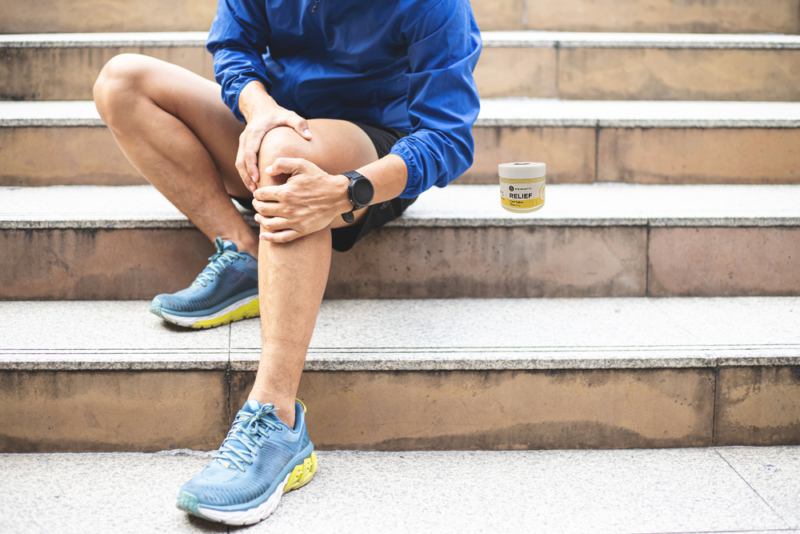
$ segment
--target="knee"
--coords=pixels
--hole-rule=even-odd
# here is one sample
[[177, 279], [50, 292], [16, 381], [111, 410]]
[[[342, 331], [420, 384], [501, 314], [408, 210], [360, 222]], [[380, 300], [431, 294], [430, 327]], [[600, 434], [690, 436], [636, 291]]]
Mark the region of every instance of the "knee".
[[303, 138], [292, 128], [282, 126], [271, 130], [266, 134], [260, 148], [258, 160], [261, 186], [285, 182], [285, 177], [276, 176], [272, 178], [263, 171], [279, 157], [311, 159], [311, 142]]
[[142, 82], [148, 70], [148, 58], [137, 54], [120, 54], [108, 61], [101, 71], [93, 87], [93, 97], [98, 111], [106, 124], [110, 125], [120, 110], [125, 108], [124, 102], [130, 98], [132, 94], [141, 91], [144, 84]]

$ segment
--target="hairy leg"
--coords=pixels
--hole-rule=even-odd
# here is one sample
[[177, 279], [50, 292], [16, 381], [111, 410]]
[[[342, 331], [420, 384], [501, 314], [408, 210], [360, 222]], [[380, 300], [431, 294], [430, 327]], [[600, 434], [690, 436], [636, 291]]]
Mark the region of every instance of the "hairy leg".
[[[200, 228], [209, 239], [220, 237], [235, 242], [239, 248], [259, 256], [259, 287], [262, 329], [262, 355], [251, 398], [273, 403], [282, 410], [278, 414], [287, 424], [294, 425], [294, 400], [327, 279], [331, 253], [330, 228], [285, 244], [258, 243], [255, 234], [227, 196], [251, 197], [234, 167], [239, 136], [244, 127], [220, 101], [219, 86], [179, 67], [149, 57], [127, 54], [115, 57], [103, 70], [95, 86], [95, 101], [99, 111], [126, 156], [139, 172]], [[332, 120], [312, 120], [308, 122], [314, 138], [309, 142], [287, 127], [276, 128], [267, 134], [259, 151], [260, 186], [286, 182], [287, 176], [270, 177], [263, 170], [279, 157], [302, 157], [330, 173], [339, 173], [358, 168], [378, 159], [374, 147], [364, 131], [349, 122]], [[355, 224], [361, 222], [367, 210], [356, 212]], [[339, 217], [332, 223], [333, 227], [345, 226]]]
[[[254, 386], [250, 396], [262, 402], [271, 402], [280, 409], [277, 415], [290, 426], [294, 426], [294, 400], [327, 280], [331, 256], [331, 231], [329, 228], [287, 243], [278, 244], [261, 241], [259, 252], [259, 294], [261, 310], [262, 336], [261, 358]], [[294, 130], [283, 127], [270, 131], [261, 147], [259, 162], [261, 181], [260, 186], [284, 183], [288, 176], [271, 177], [263, 170], [278, 157], [297, 157], [309, 160], [331, 175], [358, 168], [378, 159], [372, 142], [361, 129], [348, 122], [329, 120], [313, 120], [308, 123], [314, 137], [311, 142], [304, 141]], [[365, 216], [367, 209], [357, 212], [356, 225]], [[335, 226], [344, 226], [343, 221], [338, 217]]]
[[115, 57], [104, 67], [94, 87], [94, 99], [99, 112], [124, 154], [137, 170], [199, 228], [211, 240], [218, 237], [235, 242], [239, 249], [255, 255], [258, 249], [257, 235], [240, 214], [228, 195], [245, 196], [251, 194], [242, 182], [234, 166], [240, 134], [244, 127], [221, 101], [219, 86], [183, 68], [149, 57], [131, 54], [124, 54]]

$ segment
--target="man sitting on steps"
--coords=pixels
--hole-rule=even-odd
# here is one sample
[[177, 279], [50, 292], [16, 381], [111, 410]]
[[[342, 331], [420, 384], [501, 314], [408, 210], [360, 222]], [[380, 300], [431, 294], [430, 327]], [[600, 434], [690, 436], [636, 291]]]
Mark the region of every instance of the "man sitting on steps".
[[[401, 215], [419, 194], [433, 186], [443, 187], [470, 167], [474, 148], [471, 130], [480, 106], [472, 72], [480, 55], [481, 39], [467, 0], [293, 0], [220, 0], [208, 41], [218, 85], [176, 66], [149, 57], [125, 54], [113, 58], [102, 71], [93, 91], [97, 108], [128, 160], [216, 245], [216, 255], [188, 289], [155, 297], [150, 310], [165, 320], [185, 326], [204, 329], [261, 314], [262, 350], [254, 387], [217, 454], [207, 467], [179, 490], [178, 507], [201, 517], [231, 524], [250, 524], [269, 516], [283, 493], [309, 482], [317, 467], [304, 419], [305, 406], [294, 400], [329, 272], [332, 248], [344, 253], [371, 230]], [[261, 241], [230, 199], [256, 211]]]

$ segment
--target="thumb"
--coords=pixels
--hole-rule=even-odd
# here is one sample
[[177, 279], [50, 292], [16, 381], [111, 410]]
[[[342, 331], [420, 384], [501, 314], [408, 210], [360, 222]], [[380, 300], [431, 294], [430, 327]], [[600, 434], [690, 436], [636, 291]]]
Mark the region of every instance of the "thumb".
[[297, 173], [303, 171], [307, 162], [301, 158], [285, 158], [281, 157], [276, 159], [271, 166], [266, 169], [267, 174], [274, 175], [285, 174], [292, 175]]
[[294, 121], [293, 128], [303, 137], [308, 140], [311, 140], [312, 135], [309, 129], [308, 122], [303, 118], [298, 116]]

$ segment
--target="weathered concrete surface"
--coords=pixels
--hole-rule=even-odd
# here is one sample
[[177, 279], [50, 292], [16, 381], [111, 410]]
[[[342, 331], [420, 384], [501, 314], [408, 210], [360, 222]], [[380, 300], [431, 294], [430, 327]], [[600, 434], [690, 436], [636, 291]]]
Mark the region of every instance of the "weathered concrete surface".
[[800, 501], [797, 497], [800, 492], [800, 488], [797, 487], [800, 480], [800, 447], [794, 446], [782, 447], [752, 447], [718, 448], [717, 451], [731, 466], [790, 527], [800, 530]]
[[722, 33], [763, 33], [768, 32], [794, 34], [800, 33], [800, 3], [796, 0], [721, 0], [706, 2], [690, 0], [528, 0], [525, 29], [600, 32], [679, 32]]
[[[795, 183], [799, 182], [800, 154], [796, 149], [800, 135], [800, 103], [754, 102], [575, 101], [515, 98], [482, 100], [481, 113], [473, 131], [476, 146], [475, 163], [459, 183], [497, 183], [497, 161], [543, 160], [548, 163], [548, 178], [551, 183], [611, 181], [650, 183]], [[145, 183], [118, 149], [90, 101], [63, 102], [0, 102], [0, 170], [0, 186], [84, 185], [89, 184], [127, 185]]]
[[148, 183], [129, 163], [106, 128], [90, 127], [58, 128], [36, 127], [0, 128], [0, 159], [2, 166], [0, 185], [7, 186], [101, 185], [142, 185]]
[[[481, 30], [559, 30], [601, 32], [696, 32], [719, 33], [800, 33], [800, 6], [796, 0], [722, 0], [701, 3], [691, 0], [539, 0], [476, 0], [470, 3]], [[208, 30], [214, 17], [216, 2], [212, 0], [189, 1], [179, 0], [166, 6], [156, 0], [140, 0], [133, 3], [120, 0], [77, 0], [68, 4], [52, 0], [32, 0], [8, 4], [0, 23], [0, 33], [177, 31]]]
[[[345, 256], [336, 253], [326, 293], [327, 298], [369, 298], [543, 296], [643, 296], [645, 292], [646, 232], [643, 228], [561, 228], [405, 229], [397, 228], [378, 231]], [[4, 230], [0, 235], [0, 243], [7, 252], [0, 260], [0, 295], [7, 299], [146, 299], [185, 288], [202, 269], [213, 251], [207, 239], [196, 230], [68, 230]], [[353, 285], [354, 275], [360, 283]]]
[[[727, 50], [628, 48], [575, 48], [558, 50], [558, 97], [568, 99], [613, 100], [709, 100], [800, 101], [800, 50]], [[503, 87], [509, 93], [502, 96], [551, 96], [545, 93], [531, 92], [527, 94]], [[500, 96], [500, 86], [485, 96]]]
[[475, 127], [473, 131], [475, 146], [475, 154], [473, 166], [455, 183], [464, 184], [498, 184], [498, 162], [529, 161], [540, 161], [547, 162], [547, 183], [589, 183], [594, 181], [595, 174], [596, 148], [597, 135], [595, 128], [504, 127], [486, 128]]
[[217, 4], [215, 0], [177, 0], [166, 4], [158, 0], [139, 0], [132, 2], [121, 0], [76, 0], [66, 3], [55, 0], [29, 0], [24, 2], [11, 2], [4, 6], [4, 15], [0, 20], [0, 33], [96, 32], [177, 31], [208, 30], [214, 17]]
[[656, 297], [677, 296], [697, 296], [800, 295], [800, 270], [797, 265], [800, 254], [800, 228], [762, 228], [651, 228], [649, 233], [648, 254], [648, 295]]
[[[306, 531], [320, 533], [496, 532], [499, 524], [514, 532], [552, 532], [578, 534], [594, 531], [668, 533], [716, 532], [721, 534], [783, 532], [797, 519], [797, 507], [786, 506], [788, 497], [797, 497], [798, 478], [765, 477], [744, 467], [771, 464], [775, 471], [796, 472], [800, 451], [797, 447], [765, 448], [603, 451], [447, 452], [395, 453], [319, 452], [319, 471], [308, 486], [285, 495], [273, 515], [247, 532], [283, 532], [296, 530], [300, 515]], [[228, 531], [216, 525], [185, 514], [174, 506], [178, 488], [211, 461], [208, 454], [173, 451], [154, 454], [0, 455], [0, 490], [6, 496], [0, 504], [0, 530], [7, 533], [48, 532], [116, 533]], [[353, 473], [358, 473], [359, 484], [353, 484]]]
[[513, 297], [644, 296], [646, 282], [641, 262], [645, 261], [646, 231], [642, 228], [611, 227], [607, 228], [488, 228], [472, 229], [442, 228], [432, 232], [416, 228], [388, 228], [357, 244], [349, 253], [334, 256], [326, 293], [327, 298], [394, 298]]
[[[121, 0], [75, 0], [65, 4], [56, 0], [30, 0], [23, 2], [13, 2], [4, 7], [4, 15], [0, 20], [0, 33], [98, 32], [207, 31], [211, 25], [217, 6], [216, 0], [179, 0], [166, 5], [158, 0], [139, 0], [132, 2]], [[471, 4], [479, 27], [484, 30], [516, 30], [523, 29], [522, 23], [525, 0], [473, 0]]]
[[528, 0], [476, 0], [470, 2], [476, 20], [480, 29], [485, 31], [490, 30], [519, 30], [524, 29], [524, 16]]
[[474, 74], [481, 98], [510, 97], [528, 97], [555, 98], [559, 96], [557, 81], [559, 66], [557, 59], [558, 51], [553, 47], [532, 48], [518, 47], [484, 47]]
[[763, 184], [798, 183], [800, 179], [800, 130], [792, 128], [760, 129], [753, 128], [683, 129], [661, 128], [604, 128], [599, 131], [598, 145], [597, 180], [603, 182], [627, 182], [649, 184], [711, 184], [736, 183]]
[[154, 451], [172, 448], [192, 448], [206, 450], [217, 447], [228, 431], [229, 419], [227, 382], [223, 371], [167, 372], [17, 372], [5, 371], [0, 374], [0, 450], [19, 452], [82, 451]]
[[716, 445], [793, 445], [800, 444], [800, 365], [791, 367], [758, 367], [752, 368], [736, 367], [720, 369], [718, 377], [714, 439]]
[[[703, 36], [660, 34], [591, 34], [560, 32], [484, 32], [484, 47], [474, 75], [482, 98], [521, 97], [608, 100], [797, 101], [800, 97], [800, 40], [795, 36]], [[138, 53], [170, 62], [213, 81], [212, 57], [205, 49], [204, 32], [159, 33], [64, 34], [0, 37], [0, 100], [83, 100], [92, 98], [92, 86], [104, 64], [117, 54]]]
[[[328, 298], [570, 297], [800, 295], [800, 277], [793, 258], [800, 253], [800, 187], [793, 185], [717, 185], [671, 186], [615, 184], [567, 184], [548, 187], [546, 208], [529, 216], [517, 216], [501, 209], [496, 202], [496, 186], [456, 185], [427, 192], [401, 218], [363, 239], [348, 254], [335, 254], [327, 292]], [[0, 259], [0, 296], [10, 299], [149, 299], [156, 294], [184, 289], [204, 266], [213, 248], [188, 220], [151, 187], [108, 188], [106, 187], [0, 188], [0, 227], [5, 229], [0, 238], [5, 254]]]
[[184, 47], [154, 47], [138, 46], [124, 47], [108, 46], [110, 47], [30, 48], [0, 48], [0, 81], [0, 100], [81, 100], [92, 99], [92, 88], [103, 66], [116, 55], [126, 53], [144, 54], [183, 67], [210, 80], [214, 79], [212, 56], [202, 46]]
[[[488, 372], [382, 373], [304, 373], [298, 395], [309, 407], [308, 420], [316, 445], [323, 449], [412, 450], [611, 448], [698, 446], [711, 446], [714, 378], [712, 369], [693, 370]], [[244, 403], [255, 373], [234, 372], [232, 377], [231, 404], [237, 409]]]
[[5, 251], [0, 258], [0, 299], [150, 299], [158, 293], [171, 293], [187, 287], [207, 263], [207, 259], [213, 252], [213, 246], [199, 231], [192, 229], [149, 230], [145, 229], [107, 230], [68, 229], [64, 230], [5, 230], [0, 233], [0, 247]]

